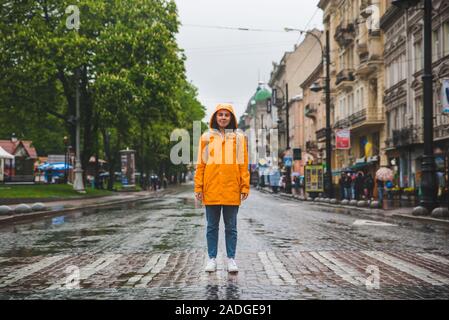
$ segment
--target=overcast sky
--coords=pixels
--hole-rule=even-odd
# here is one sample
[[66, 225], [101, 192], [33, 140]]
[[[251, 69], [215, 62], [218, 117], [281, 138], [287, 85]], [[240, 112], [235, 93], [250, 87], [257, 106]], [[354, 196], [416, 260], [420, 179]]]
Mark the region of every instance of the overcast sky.
[[[286, 51], [292, 51], [295, 44], [302, 39], [299, 33], [293, 32], [282, 32], [285, 27], [303, 29], [322, 28], [322, 11], [316, 7], [319, 0], [180, 0], [176, 0], [182, 25], [178, 37], [178, 43], [185, 51], [187, 58], [186, 66], [188, 79], [198, 88], [200, 101], [207, 107], [207, 122], [216, 105], [221, 102], [229, 102], [234, 104], [238, 118], [242, 115], [249, 99], [256, 89], [259, 81], [268, 82], [273, 61], [278, 63]], [[274, 31], [255, 32], [226, 29], [215, 27], [242, 27]]]

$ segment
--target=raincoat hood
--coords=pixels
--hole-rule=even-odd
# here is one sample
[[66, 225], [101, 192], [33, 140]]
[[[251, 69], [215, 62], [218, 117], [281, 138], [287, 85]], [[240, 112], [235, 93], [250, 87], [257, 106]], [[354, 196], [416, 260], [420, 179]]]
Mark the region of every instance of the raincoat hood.
[[216, 106], [215, 110], [210, 119], [209, 123], [209, 127], [212, 131], [214, 128], [212, 128], [213, 121], [216, 116], [217, 112], [221, 110], [226, 110], [230, 112], [234, 120], [236, 125], [236, 130], [238, 127], [238, 123], [237, 118], [235, 114], [233, 106], [230, 104], [220, 104]]

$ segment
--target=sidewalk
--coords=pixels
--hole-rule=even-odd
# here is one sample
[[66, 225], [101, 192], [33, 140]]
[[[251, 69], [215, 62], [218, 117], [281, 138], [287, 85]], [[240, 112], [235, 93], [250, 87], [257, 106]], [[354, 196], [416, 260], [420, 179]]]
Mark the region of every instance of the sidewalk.
[[300, 199], [299, 196], [280, 193], [274, 194], [269, 188], [259, 188], [258, 191], [272, 195], [284, 199], [301, 202], [313, 206], [319, 207], [330, 212], [352, 215], [356, 215], [371, 219], [376, 218], [388, 222], [400, 223], [406, 225], [415, 224], [419, 224], [420, 227], [426, 226], [441, 227], [445, 229], [449, 229], [449, 219], [439, 219], [428, 216], [416, 216], [412, 215], [413, 208], [398, 208], [390, 210], [376, 209], [346, 205], [325, 203], [314, 201], [308, 201]]
[[[32, 220], [38, 218], [50, 217], [62, 214], [80, 210], [100, 208], [104, 208], [118, 205], [128, 203], [145, 200], [165, 195], [174, 192], [175, 187], [170, 187], [170, 188], [153, 191], [127, 192], [122, 192], [109, 196], [90, 198], [63, 200], [59, 200], [45, 203], [46, 210], [27, 213], [16, 213], [0, 215], [0, 225], [21, 221]], [[13, 209], [21, 203], [17, 203], [10, 205], [8, 206]], [[36, 199], [36, 203], [38, 203], [40, 199]]]

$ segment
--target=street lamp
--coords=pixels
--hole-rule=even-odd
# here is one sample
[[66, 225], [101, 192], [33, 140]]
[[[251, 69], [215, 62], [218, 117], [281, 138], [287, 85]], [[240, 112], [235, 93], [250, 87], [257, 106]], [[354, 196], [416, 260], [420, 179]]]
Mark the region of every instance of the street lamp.
[[[432, 61], [432, 0], [424, 0], [424, 67], [422, 79], [423, 83], [424, 127], [424, 154], [421, 161], [421, 168], [422, 172], [421, 187], [422, 195], [420, 201], [420, 206], [414, 210], [414, 214], [428, 214], [436, 207], [436, 197], [437, 193], [435, 160], [433, 146], [433, 84]], [[406, 10], [418, 4], [420, 0], [396, 0], [391, 3], [399, 8]]]
[[[283, 104], [285, 104], [286, 110], [286, 139], [287, 145], [286, 150], [289, 154], [291, 149], [290, 147], [289, 124], [289, 98], [288, 93], [289, 95], [288, 83], [286, 83], [285, 88], [285, 92], [279, 87], [275, 85], [273, 85], [272, 96], [272, 104], [277, 106], [281, 106]], [[291, 170], [291, 166], [286, 166], [287, 173], [286, 174], [286, 193], [291, 195], [292, 191]], [[277, 90], [280, 90], [284, 98], [284, 101], [280, 104], [277, 103]], [[271, 109], [271, 104], [270, 107]]]
[[83, 180], [83, 171], [81, 166], [80, 153], [80, 117], [79, 84], [80, 76], [78, 67], [75, 72], [76, 96], [76, 164], [74, 172], [75, 173], [75, 177], [73, 186], [74, 190], [81, 193], [85, 193], [85, 190]]
[[331, 137], [330, 114], [331, 101], [330, 92], [330, 37], [328, 29], [326, 32], [326, 45], [323, 49], [323, 44], [318, 36], [312, 32], [298, 29], [288, 28], [283, 29], [287, 32], [295, 31], [308, 34], [312, 36], [317, 40], [320, 45], [322, 54], [322, 64], [326, 66], [325, 86], [323, 87], [315, 83], [309, 89], [314, 92], [318, 92], [325, 89], [326, 101], [326, 169], [325, 180], [324, 184], [326, 193], [328, 198], [334, 198], [334, 193], [332, 179], [332, 169], [331, 164], [332, 150]]
[[65, 174], [64, 181], [66, 185], [68, 182], [68, 146], [69, 140], [67, 136], [64, 136], [63, 140], [65, 147], [65, 159], [64, 164]]

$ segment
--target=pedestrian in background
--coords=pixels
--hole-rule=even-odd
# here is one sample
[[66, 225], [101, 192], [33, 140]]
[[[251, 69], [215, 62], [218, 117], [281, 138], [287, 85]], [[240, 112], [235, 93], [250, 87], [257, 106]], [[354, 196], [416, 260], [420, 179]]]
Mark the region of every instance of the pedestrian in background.
[[351, 175], [351, 199], [356, 199], [356, 174], [354, 173], [352, 174]]
[[362, 198], [363, 192], [364, 177], [362, 172], [358, 172], [357, 176], [355, 180], [355, 198], [356, 200], [360, 200]]
[[275, 168], [274, 168], [271, 174], [270, 179], [270, 185], [274, 194], [278, 193], [279, 188], [280, 176], [280, 171]]
[[300, 194], [300, 178], [298, 176], [294, 176], [294, 186], [295, 194], [298, 195]]
[[372, 200], [373, 195], [374, 181], [374, 180], [371, 174], [370, 173], [366, 175], [364, 181], [364, 189], [365, 195], [367, 200]]
[[[197, 199], [203, 202], [206, 208], [207, 228], [206, 236], [209, 259], [205, 268], [205, 272], [215, 272], [217, 268], [216, 259], [217, 255], [220, 217], [222, 212], [225, 225], [225, 238], [228, 263], [228, 272], [234, 273], [239, 271], [235, 261], [237, 241], [237, 216], [241, 202], [247, 199], [250, 186], [250, 176], [248, 168], [248, 155], [246, 139], [242, 132], [237, 131], [237, 120], [233, 108], [230, 104], [219, 104], [211, 118], [209, 131], [202, 135], [199, 150], [199, 157], [196, 171], [194, 192]], [[221, 159], [210, 159], [210, 150], [213, 146], [213, 153], [222, 155]], [[231, 155], [226, 152], [230, 149], [229, 145], [233, 146]]]
[[350, 173], [348, 172], [346, 175], [343, 183], [345, 192], [345, 199], [350, 200], [351, 200], [352, 194], [352, 177]]
[[378, 199], [380, 208], [381, 207], [383, 207], [384, 188], [384, 182], [381, 180], [377, 179], [376, 181], [378, 193]]

